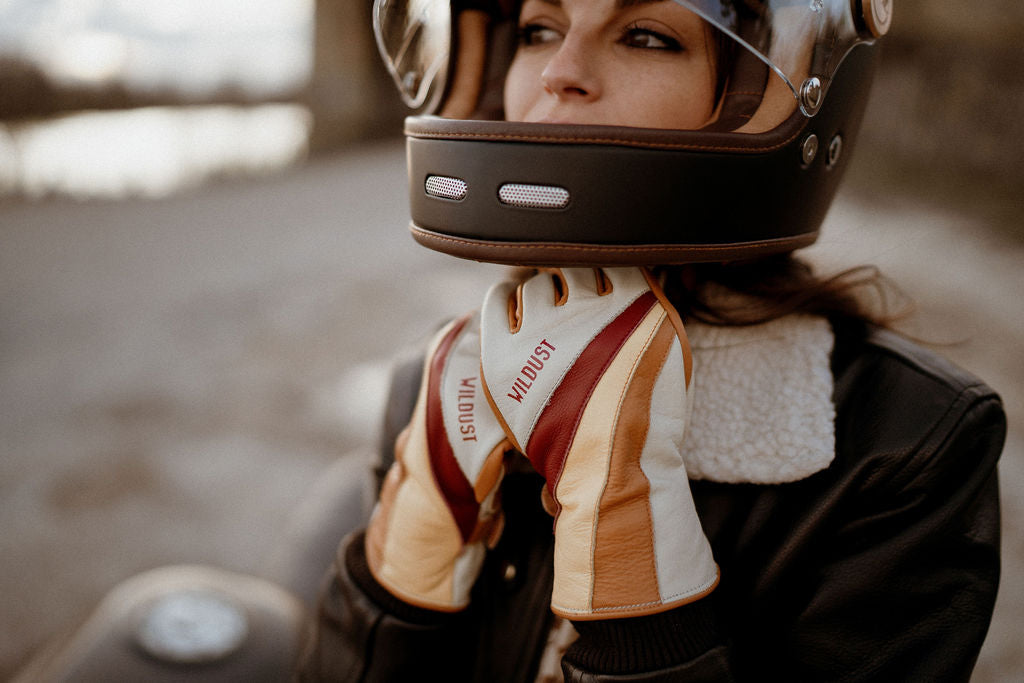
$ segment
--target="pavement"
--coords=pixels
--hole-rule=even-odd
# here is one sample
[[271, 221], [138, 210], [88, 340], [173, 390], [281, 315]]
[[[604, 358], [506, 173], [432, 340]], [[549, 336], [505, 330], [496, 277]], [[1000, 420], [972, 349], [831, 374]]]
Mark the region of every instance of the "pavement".
[[[389, 358], [421, 340], [438, 321], [477, 306], [484, 288], [502, 274], [501, 267], [463, 262], [419, 248], [406, 233], [404, 153], [400, 144], [389, 142], [357, 148], [273, 177], [222, 182], [170, 198], [155, 201], [0, 203], [0, 566], [0, 679], [6, 679], [45, 639], [79, 621], [113, 585], [143, 570], [173, 563], [198, 563], [262, 574], [290, 519], [327, 466], [374, 443]], [[1024, 248], [963, 211], [941, 211], [900, 195], [878, 198], [849, 187], [837, 200], [820, 243], [810, 250], [827, 270], [868, 262], [877, 264], [918, 303], [918, 315], [904, 328], [982, 377], [1002, 394], [1010, 419], [1010, 436], [1002, 461], [1004, 576], [995, 618], [973, 681], [1024, 681], [1018, 626], [1024, 615], [1024, 502], [1016, 493], [1024, 488]]]

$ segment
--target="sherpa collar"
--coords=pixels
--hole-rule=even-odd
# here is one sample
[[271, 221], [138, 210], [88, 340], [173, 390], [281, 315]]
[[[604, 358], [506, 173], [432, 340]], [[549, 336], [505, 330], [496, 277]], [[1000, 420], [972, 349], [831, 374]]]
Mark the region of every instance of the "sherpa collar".
[[835, 438], [834, 434], [835, 410], [832, 402], [833, 380], [829, 361], [835, 338], [827, 319], [800, 314], [745, 328], [713, 326], [693, 322], [685, 324], [694, 357], [692, 410], [682, 453], [689, 477], [720, 482], [769, 484], [797, 481], [828, 467], [834, 456]]

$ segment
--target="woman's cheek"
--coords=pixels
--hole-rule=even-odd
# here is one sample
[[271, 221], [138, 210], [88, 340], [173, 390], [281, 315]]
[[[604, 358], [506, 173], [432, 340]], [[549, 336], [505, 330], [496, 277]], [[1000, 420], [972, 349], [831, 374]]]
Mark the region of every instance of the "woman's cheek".
[[517, 57], [513, 62], [508, 71], [504, 90], [505, 118], [510, 121], [521, 121], [525, 119], [530, 107], [537, 97], [536, 91], [540, 89], [540, 74], [532, 75], [530, 67], [521, 57]]
[[660, 90], [662, 99], [661, 108], [664, 125], [661, 127], [689, 130], [701, 128], [709, 122], [714, 110], [714, 83], [708, 79], [706, 69], [688, 69], [685, 74], [677, 74], [674, 87]]

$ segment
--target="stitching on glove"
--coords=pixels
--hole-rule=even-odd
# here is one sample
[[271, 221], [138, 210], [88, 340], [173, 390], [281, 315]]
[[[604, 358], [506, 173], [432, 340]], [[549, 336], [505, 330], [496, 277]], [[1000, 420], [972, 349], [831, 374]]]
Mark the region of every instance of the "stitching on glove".
[[714, 579], [669, 596], [664, 597], [660, 600], [612, 607], [605, 607], [588, 609], [570, 608], [552, 604], [553, 608], [561, 612], [579, 615], [590, 615], [602, 613], [622, 612], [639, 608], [658, 607], [667, 605], [680, 598], [687, 598], [679, 602], [676, 606], [680, 606], [694, 602], [709, 595], [719, 582], [720, 573], [716, 567], [716, 575]]

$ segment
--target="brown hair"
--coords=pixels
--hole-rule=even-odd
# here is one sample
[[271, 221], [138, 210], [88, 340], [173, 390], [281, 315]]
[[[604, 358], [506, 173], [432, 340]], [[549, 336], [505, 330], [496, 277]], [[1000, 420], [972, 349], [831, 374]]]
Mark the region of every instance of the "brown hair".
[[[809, 263], [789, 253], [751, 261], [651, 267], [656, 279], [662, 282], [666, 296], [685, 321], [693, 320], [707, 324], [723, 326], [750, 326], [768, 322], [793, 313], [804, 313], [831, 317], [843, 317], [887, 328], [913, 312], [913, 302], [896, 284], [871, 265], [856, 266], [827, 277], [817, 274]], [[513, 266], [510, 273], [511, 279], [522, 283], [543, 269], [523, 266]]]
[[[851, 268], [830, 276], [819, 276], [810, 264], [789, 253], [753, 261], [657, 267], [654, 271], [663, 278], [666, 295], [684, 318], [715, 325], [743, 326], [759, 324], [797, 312], [852, 318], [886, 327], [907, 315], [911, 309], [910, 299], [874, 266], [867, 265]], [[741, 296], [723, 296], [723, 287], [726, 292]]]

